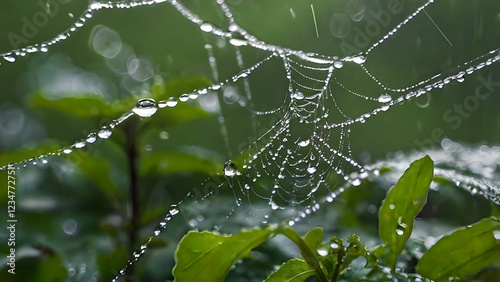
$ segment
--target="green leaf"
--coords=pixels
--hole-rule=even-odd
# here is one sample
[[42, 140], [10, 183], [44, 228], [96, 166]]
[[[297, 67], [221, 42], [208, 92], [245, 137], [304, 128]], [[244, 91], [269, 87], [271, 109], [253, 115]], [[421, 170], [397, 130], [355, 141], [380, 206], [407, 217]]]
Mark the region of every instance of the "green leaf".
[[305, 242], [306, 242], [312, 250], [317, 249], [319, 244], [321, 244], [323, 240], [323, 232], [322, 228], [318, 227], [316, 227], [308, 232], [304, 237]]
[[232, 266], [240, 259], [249, 255], [251, 250], [260, 245], [267, 240], [274, 234], [274, 230], [270, 228], [263, 229], [259, 228], [242, 231], [234, 235], [221, 235], [211, 232], [205, 231], [201, 232], [195, 231], [191, 231], [183, 237], [177, 248], [175, 255], [176, 264], [173, 270], [174, 280], [179, 282], [188, 281], [223, 281]]
[[316, 274], [314, 269], [307, 263], [301, 259], [292, 259], [281, 265], [279, 269], [268, 277], [264, 282], [303, 282], [308, 278]]
[[448, 277], [454, 277], [463, 278], [478, 272], [487, 266], [492, 265], [500, 266], [500, 239], [497, 238], [500, 231], [500, 223], [497, 218], [492, 217], [481, 220], [469, 227], [463, 227], [458, 229], [451, 234], [442, 238], [424, 254], [418, 263], [416, 268], [418, 273], [433, 280], [440, 281], [444, 280], [448, 281]]
[[414, 162], [410, 166], [399, 180], [396, 185], [388, 191], [386, 198], [383, 202], [379, 214], [379, 233], [382, 240], [388, 249], [387, 261], [394, 272], [397, 258], [402, 251], [407, 240], [410, 236], [412, 232], [414, 218], [415, 218], [427, 201], [427, 193], [433, 178], [433, 162], [429, 156], [425, 157]]
[[125, 113], [124, 109], [115, 109], [106, 104], [101, 96], [95, 95], [82, 95], [75, 97], [66, 97], [58, 99], [49, 99], [42, 93], [36, 93], [30, 97], [30, 106], [34, 108], [47, 109], [53, 110], [74, 116], [78, 116], [89, 120], [93, 120], [105, 118], [116, 118], [120, 115], [116, 110], [121, 110], [121, 113]]

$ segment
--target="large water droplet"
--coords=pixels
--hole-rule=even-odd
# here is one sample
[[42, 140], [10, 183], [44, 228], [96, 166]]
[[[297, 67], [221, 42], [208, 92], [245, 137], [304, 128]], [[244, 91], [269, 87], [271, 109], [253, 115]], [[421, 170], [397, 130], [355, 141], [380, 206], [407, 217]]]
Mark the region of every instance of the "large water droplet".
[[335, 61], [333, 65], [335, 68], [339, 69], [343, 67], [343, 62], [341, 61]]
[[8, 62], [12, 63], [16, 61], [16, 57], [15, 53], [9, 53], [11, 54], [7, 54], [3, 55], [3, 58]]
[[353, 57], [352, 60], [354, 63], [358, 64], [362, 64], [366, 62], [366, 57], [362, 56], [355, 56], [357, 57]]
[[382, 95], [378, 97], [378, 101], [381, 103], [386, 103], [391, 101], [392, 99], [392, 97], [390, 95], [386, 94], [382, 94]]
[[237, 169], [237, 166], [233, 163], [231, 161], [227, 161], [224, 166], [224, 175], [228, 177], [233, 177], [234, 175], [238, 175], [239, 173]]
[[205, 32], [209, 32], [213, 31], [213, 25], [210, 23], [204, 22], [206, 23], [204, 23], [200, 25], [200, 29]]
[[157, 109], [157, 105], [155, 100], [148, 98], [144, 98], [146, 99], [141, 99], [137, 101], [134, 108], [132, 110], [134, 113], [142, 117], [149, 117], [156, 113]]
[[295, 91], [297, 92], [292, 93], [291, 98], [297, 100], [301, 100], [305, 98], [303, 97], [305, 97], [303, 93], [299, 91]]
[[108, 139], [112, 134], [112, 130], [109, 126], [105, 126], [103, 127], [102, 127], [98, 134], [99, 137], [103, 139]]

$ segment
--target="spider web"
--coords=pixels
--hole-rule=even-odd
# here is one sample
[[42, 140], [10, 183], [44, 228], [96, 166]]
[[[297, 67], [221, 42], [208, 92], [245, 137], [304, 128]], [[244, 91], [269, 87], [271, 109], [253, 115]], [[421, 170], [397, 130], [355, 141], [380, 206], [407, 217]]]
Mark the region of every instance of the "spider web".
[[[376, 50], [395, 37], [415, 19], [424, 17], [425, 9], [432, 7], [433, 1], [421, 2], [396, 25], [370, 45], [355, 54], [339, 56], [284, 47], [266, 42], [246, 29], [233, 14], [238, 5], [230, 8], [223, 0], [216, 0], [215, 17], [203, 9], [207, 7], [195, 1], [158, 0], [139, 2], [92, 2], [78, 20], [68, 29], [51, 40], [1, 54], [8, 63], [32, 53], [47, 52], [50, 47], [69, 38], [102, 10], [154, 5], [169, 2], [185, 19], [197, 25], [204, 34], [214, 84], [169, 100], [157, 101], [145, 99], [139, 100], [134, 109], [68, 147], [9, 166], [19, 168], [46, 162], [52, 157], [69, 155], [76, 150], [89, 146], [97, 140], [109, 138], [115, 128], [133, 115], [154, 118], [157, 110], [166, 111], [182, 103], [198, 102], [203, 107], [210, 95], [218, 95], [221, 101], [244, 109], [251, 120], [247, 128], [255, 134], [255, 139], [234, 150], [231, 146], [230, 135], [223, 111], [219, 112], [221, 132], [231, 159], [226, 161], [223, 171], [202, 183], [201, 188], [188, 193], [184, 199], [173, 205], [145, 244], [141, 246], [127, 266], [131, 265], [144, 254], [150, 241], [161, 233], [175, 215], [182, 214], [192, 227], [213, 228], [214, 222], [207, 220], [195, 220], [200, 214], [209, 215], [219, 194], [229, 190], [234, 197], [233, 207], [229, 207], [223, 222], [215, 222], [216, 228], [224, 230], [286, 220], [292, 226], [316, 211], [326, 202], [331, 202], [348, 187], [359, 185], [364, 179], [376, 173], [384, 165], [379, 163], [366, 166], [357, 161], [351, 147], [351, 129], [408, 101], [430, 96], [430, 92], [444, 87], [448, 84], [459, 83], [477, 71], [500, 60], [499, 49], [482, 50], [477, 58], [468, 58], [440, 73], [433, 73], [414, 82], [403, 82], [403, 87], [390, 87], [370, 71], [370, 58], [377, 60]], [[474, 189], [491, 201], [499, 203], [498, 188], [489, 182], [445, 170], [435, 172], [451, 179], [459, 178], [466, 189]], [[223, 76], [214, 52], [218, 39], [234, 46], [238, 73]], [[267, 76], [266, 67], [281, 73], [282, 80], [269, 82], [278, 85], [278, 93], [258, 94], [257, 80]], [[371, 87], [359, 88], [350, 80], [345, 78], [345, 72], [354, 74]], [[250, 66], [244, 57], [245, 52], [258, 52], [256, 63]], [[274, 95], [273, 103], [257, 103], [264, 95]], [[119, 279], [125, 272], [125, 268], [120, 271], [115, 279]], [[219, 83], [219, 77], [230, 77]], [[292, 16], [300, 11], [289, 10]], [[215, 21], [206, 20], [202, 15]], [[0, 169], [8, 169], [7, 164]]]

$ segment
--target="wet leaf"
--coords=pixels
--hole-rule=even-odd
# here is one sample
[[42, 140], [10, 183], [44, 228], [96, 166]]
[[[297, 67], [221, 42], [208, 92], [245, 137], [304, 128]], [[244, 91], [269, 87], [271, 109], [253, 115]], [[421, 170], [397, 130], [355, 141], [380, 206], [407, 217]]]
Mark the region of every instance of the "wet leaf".
[[308, 264], [304, 260], [300, 259], [293, 259], [281, 265], [279, 269], [268, 277], [264, 282], [301, 282], [312, 276], [315, 276], [315, 270]]
[[240, 259], [249, 255], [251, 250], [260, 245], [271, 237], [274, 231], [270, 228], [264, 229], [256, 228], [254, 229], [242, 231], [234, 235], [221, 235], [216, 233], [205, 231], [201, 232], [195, 231], [191, 231], [185, 235], [179, 244], [175, 253], [175, 258], [176, 264], [173, 270], [174, 280], [179, 282], [188, 281], [223, 281], [232, 266]]
[[399, 180], [396, 185], [389, 190], [385, 199], [382, 203], [379, 214], [379, 233], [381, 238], [388, 250], [387, 258], [388, 264], [394, 271], [397, 258], [402, 251], [406, 242], [412, 233], [414, 219], [425, 204], [427, 200], [427, 193], [433, 178], [433, 162], [428, 155], [424, 158], [414, 161]]
[[418, 273], [433, 280], [440, 281], [448, 280], [449, 277], [463, 278], [469, 275], [475, 274], [487, 266], [492, 265], [500, 266], [500, 221], [496, 218], [492, 217], [481, 220], [469, 227], [463, 227], [458, 229], [451, 234], [442, 238], [424, 254], [418, 263], [416, 268]]

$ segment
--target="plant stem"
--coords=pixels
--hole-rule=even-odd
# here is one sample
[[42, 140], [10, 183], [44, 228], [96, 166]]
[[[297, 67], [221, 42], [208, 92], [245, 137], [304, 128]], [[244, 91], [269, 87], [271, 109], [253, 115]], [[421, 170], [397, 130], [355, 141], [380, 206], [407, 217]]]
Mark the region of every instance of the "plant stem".
[[327, 275], [320, 262], [317, 258], [314, 251], [307, 244], [301, 236], [297, 234], [293, 228], [287, 226], [278, 229], [276, 233], [280, 233], [284, 235], [298, 246], [302, 253], [306, 262], [314, 269], [316, 273], [319, 277], [321, 281], [326, 282], [328, 281]]
[[[130, 218], [130, 228], [128, 234], [128, 239], [130, 253], [132, 253], [135, 247], [137, 240], [137, 235], [139, 228], [139, 214], [138, 183], [138, 166], [137, 168], [138, 156], [137, 145], [136, 141], [138, 120], [133, 118], [126, 124], [124, 129], [125, 137], [125, 147], [128, 164], [129, 182], [129, 195], [131, 211]], [[131, 264], [127, 269], [125, 277], [126, 281], [134, 281], [134, 268]], [[134, 259], [133, 254], [130, 259]]]

